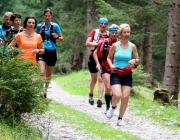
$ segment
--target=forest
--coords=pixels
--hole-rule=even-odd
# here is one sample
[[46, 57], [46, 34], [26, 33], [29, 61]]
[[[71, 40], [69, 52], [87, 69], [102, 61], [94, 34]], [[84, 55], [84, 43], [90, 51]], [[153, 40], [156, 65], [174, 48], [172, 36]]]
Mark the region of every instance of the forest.
[[[153, 87], [160, 87], [169, 90], [170, 97], [174, 100], [178, 101], [178, 95], [180, 84], [179, 85], [180, 79], [180, 39], [179, 41], [180, 33], [180, 1], [176, 0], [50, 0], [52, 1], [46, 0], [1, 0], [0, 7], [1, 16], [7, 11], [12, 11], [10, 12], [21, 14], [22, 20], [27, 16], [32, 15], [36, 17], [39, 23], [43, 21], [43, 10], [48, 7], [53, 11], [53, 21], [60, 24], [65, 41], [57, 44], [58, 60], [54, 73], [67, 74], [73, 71], [78, 71], [82, 69], [87, 69], [87, 59], [89, 51], [85, 46], [85, 42], [88, 34], [91, 30], [98, 27], [97, 21], [101, 17], [107, 17], [109, 21], [109, 25], [113, 23], [119, 25], [122, 23], [128, 23], [131, 27], [131, 36], [130, 41], [136, 44], [140, 57], [144, 72], [151, 74], [144, 81]], [[2, 18], [0, 21], [2, 24]]]

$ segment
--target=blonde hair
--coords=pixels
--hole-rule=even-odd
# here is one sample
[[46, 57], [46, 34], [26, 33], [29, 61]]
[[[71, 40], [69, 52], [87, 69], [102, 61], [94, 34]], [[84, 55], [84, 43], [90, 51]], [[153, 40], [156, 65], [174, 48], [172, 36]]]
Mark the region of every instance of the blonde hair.
[[130, 30], [130, 28], [129, 24], [121, 24], [118, 29], [119, 29], [118, 32], [119, 36], [121, 34], [123, 29], [127, 27], [129, 27]]
[[7, 17], [12, 17], [10, 16], [14, 13], [10, 12], [6, 12], [3, 16], [3, 19]]

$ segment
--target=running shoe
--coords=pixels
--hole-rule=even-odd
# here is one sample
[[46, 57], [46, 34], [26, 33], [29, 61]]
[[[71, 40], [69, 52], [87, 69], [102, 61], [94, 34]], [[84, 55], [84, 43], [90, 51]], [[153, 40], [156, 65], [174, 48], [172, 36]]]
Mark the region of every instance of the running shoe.
[[47, 98], [47, 94], [46, 93], [42, 93], [39, 95], [43, 98]]
[[94, 98], [90, 96], [89, 99], [89, 103], [90, 105], [94, 105]]
[[122, 119], [118, 119], [117, 124], [117, 126], [123, 126], [124, 124], [123, 120]]
[[106, 114], [109, 109], [110, 108], [106, 108], [105, 112], [103, 113]]
[[44, 98], [47, 98], [47, 93], [44, 93]]
[[101, 108], [102, 106], [102, 100], [98, 100], [97, 103], [97, 107]]
[[106, 113], [106, 117], [110, 119], [113, 117], [113, 113], [115, 109], [114, 110], [111, 106]]

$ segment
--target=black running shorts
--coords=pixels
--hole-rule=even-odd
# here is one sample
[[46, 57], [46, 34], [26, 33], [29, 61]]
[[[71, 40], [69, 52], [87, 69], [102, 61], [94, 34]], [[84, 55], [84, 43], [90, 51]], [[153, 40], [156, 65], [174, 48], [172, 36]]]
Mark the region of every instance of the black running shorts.
[[43, 54], [36, 54], [36, 60], [39, 61], [43, 61], [47, 64], [45, 65], [51, 66], [55, 66], [57, 59], [57, 57], [56, 50], [49, 50], [45, 49], [45, 53]]
[[[98, 71], [96, 68], [96, 63], [92, 55], [89, 56], [88, 65], [89, 71], [92, 73], [97, 73]], [[99, 59], [100, 64], [101, 62], [103, 61]]]
[[111, 86], [117, 84], [128, 86], [132, 87], [132, 73], [125, 74], [121, 75], [119, 75], [115, 73], [111, 73], [110, 76], [110, 84]]

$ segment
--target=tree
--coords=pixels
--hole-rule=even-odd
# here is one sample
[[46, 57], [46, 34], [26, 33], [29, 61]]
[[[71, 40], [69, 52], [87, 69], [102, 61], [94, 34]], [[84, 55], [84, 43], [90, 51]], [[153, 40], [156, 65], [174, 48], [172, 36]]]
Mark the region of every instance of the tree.
[[[86, 25], [88, 32], [91, 28], [92, 30], [92, 13], [94, 0], [86, 0]], [[85, 56], [84, 54], [85, 58], [85, 69], [89, 68], [88, 67], [88, 61], [90, 52], [90, 48], [88, 47], [86, 47]]]
[[[179, 18], [180, 12], [180, 1], [178, 0], [172, 0], [172, 2], [170, 5], [169, 18], [168, 22], [167, 41], [166, 53], [165, 66], [164, 76], [163, 83], [163, 88], [165, 88], [169, 90], [170, 96], [171, 97], [173, 101], [178, 101], [178, 90], [179, 80], [180, 56], [180, 38], [179, 40], [180, 34], [180, 16]], [[177, 105], [176, 103], [175, 105]]]

